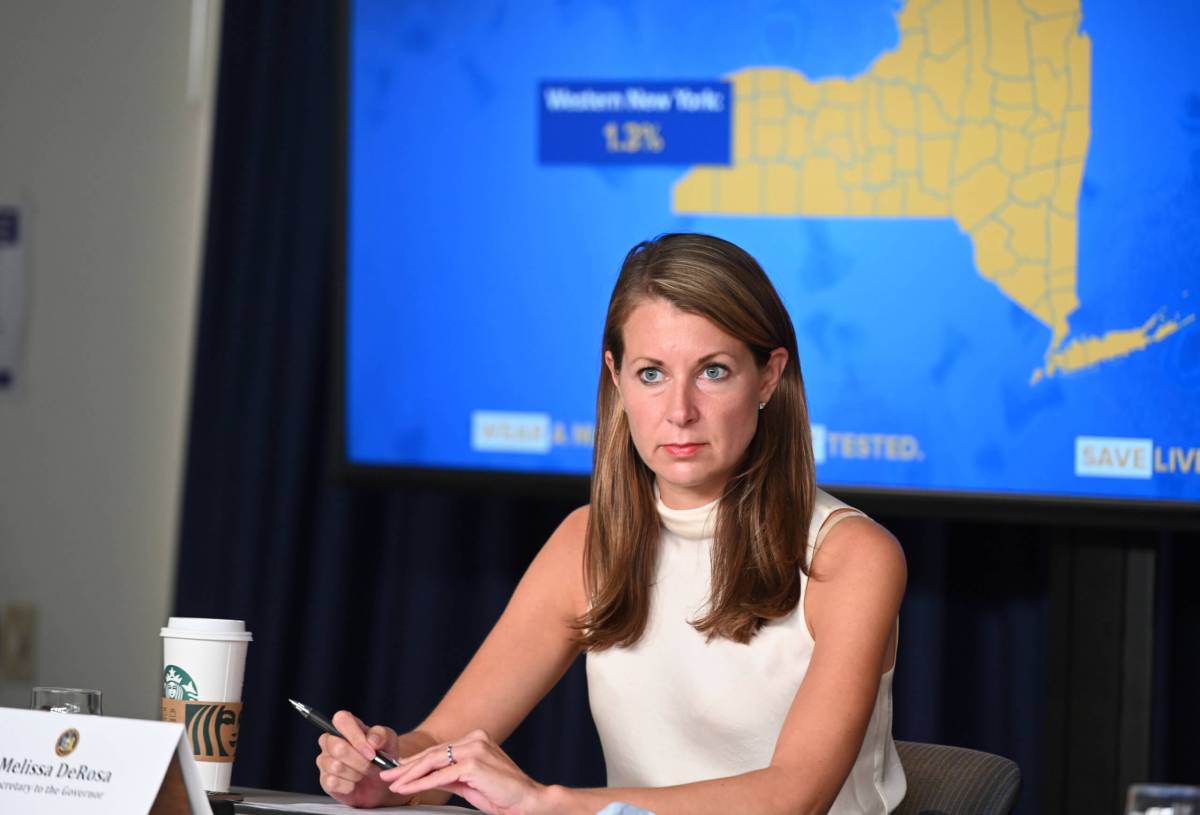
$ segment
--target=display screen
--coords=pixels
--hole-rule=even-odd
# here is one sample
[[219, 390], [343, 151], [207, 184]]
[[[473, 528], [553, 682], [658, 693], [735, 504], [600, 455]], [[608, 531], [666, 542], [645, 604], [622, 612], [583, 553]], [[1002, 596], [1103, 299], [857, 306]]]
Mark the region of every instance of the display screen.
[[781, 294], [796, 327], [809, 402], [818, 478], [822, 485], [915, 492], [1200, 502], [1200, 61], [1200, 6], [1166, 1], [1148, 9], [1115, 2], [976, 0], [607, 3], [553, 2], [418, 3], [354, 0], [348, 8], [345, 224], [344, 451], [354, 467], [588, 475], [604, 312], [623, 257], [635, 243], [667, 231], [702, 231], [736, 242], [759, 260]]

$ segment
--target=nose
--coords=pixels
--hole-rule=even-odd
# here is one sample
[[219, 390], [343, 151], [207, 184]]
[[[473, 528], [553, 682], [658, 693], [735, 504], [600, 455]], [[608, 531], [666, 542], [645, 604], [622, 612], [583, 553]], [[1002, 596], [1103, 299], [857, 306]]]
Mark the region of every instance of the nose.
[[690, 381], [676, 382], [671, 388], [667, 410], [667, 420], [672, 424], [679, 427], [685, 427], [695, 422], [699, 417], [694, 383]]

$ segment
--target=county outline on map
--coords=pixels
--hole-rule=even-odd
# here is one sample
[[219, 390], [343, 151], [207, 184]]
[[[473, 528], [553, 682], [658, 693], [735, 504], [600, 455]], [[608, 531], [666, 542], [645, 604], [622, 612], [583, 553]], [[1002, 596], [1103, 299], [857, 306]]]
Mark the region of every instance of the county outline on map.
[[1097, 335], [1071, 336], [1070, 317], [1078, 308], [1078, 207], [1091, 131], [1091, 41], [1083, 30], [1080, 0], [910, 0], [898, 13], [900, 42], [857, 77], [811, 81], [797, 70], [775, 67], [744, 68], [729, 75], [734, 88], [734, 160], [731, 167], [695, 166], [675, 183], [672, 206], [680, 214], [887, 218], [950, 218], [971, 240], [976, 271], [1049, 329], [1050, 339], [1043, 363], [1032, 372], [1031, 384], [1058, 374], [1075, 372], [1134, 353], [1171, 336], [1196, 318], [1158, 309], [1138, 325], [1116, 328]]

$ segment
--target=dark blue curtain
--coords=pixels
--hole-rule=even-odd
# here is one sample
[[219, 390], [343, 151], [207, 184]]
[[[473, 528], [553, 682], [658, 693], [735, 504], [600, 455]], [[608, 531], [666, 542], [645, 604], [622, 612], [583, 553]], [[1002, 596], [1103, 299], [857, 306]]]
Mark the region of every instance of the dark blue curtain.
[[[437, 701], [493, 624], [529, 560], [562, 517], [587, 494], [547, 497], [342, 481], [332, 467], [336, 277], [333, 259], [337, 130], [336, 9], [320, 0], [264, 0], [225, 6], [209, 212], [195, 364], [175, 614], [244, 618], [254, 633], [246, 674], [244, 717], [234, 783], [316, 792], [316, 732], [286, 705], [289, 696], [330, 712], [343, 706], [401, 729], [416, 724]], [[897, 738], [959, 744], [1015, 758], [1025, 775], [1020, 812], [1039, 812], [1046, 696], [1049, 553], [1059, 542], [1057, 529], [1026, 524], [953, 522], [919, 517], [882, 518], [904, 543], [910, 570], [895, 685]], [[1160, 552], [1154, 771], [1159, 778], [1200, 778], [1195, 691], [1199, 626], [1197, 538], [1163, 534], [1153, 544]], [[534, 778], [574, 785], [603, 785], [603, 762], [588, 711], [582, 666], [578, 663], [505, 746]]]

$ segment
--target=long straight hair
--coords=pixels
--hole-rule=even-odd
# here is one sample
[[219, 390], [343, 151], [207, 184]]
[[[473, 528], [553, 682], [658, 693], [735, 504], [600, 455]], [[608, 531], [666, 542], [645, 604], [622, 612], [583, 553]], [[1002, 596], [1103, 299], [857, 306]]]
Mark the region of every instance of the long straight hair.
[[[769, 621], [791, 614], [800, 600], [800, 575], [808, 573], [806, 546], [816, 488], [808, 415], [794, 329], [781, 299], [757, 262], [744, 250], [725, 240], [701, 234], [667, 234], [635, 246], [626, 257], [609, 302], [603, 337], [603, 352], [610, 352], [619, 371], [624, 355], [623, 329], [632, 311], [647, 300], [662, 299], [682, 311], [704, 317], [727, 334], [747, 344], [761, 369], [775, 348], [786, 348], [789, 358], [768, 406], [759, 412], [757, 430], [722, 495], [716, 521], [708, 611], [690, 624], [710, 639], [718, 637], [746, 643]], [[590, 609], [576, 622], [582, 646], [592, 650], [636, 644], [646, 628], [650, 607], [650, 593], [658, 559], [659, 520], [653, 488], [654, 476], [635, 449], [625, 412], [601, 353], [590, 511], [586, 534], [583, 572]]]

